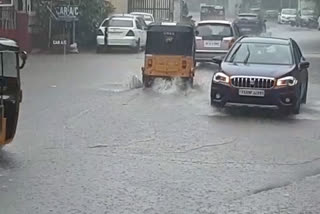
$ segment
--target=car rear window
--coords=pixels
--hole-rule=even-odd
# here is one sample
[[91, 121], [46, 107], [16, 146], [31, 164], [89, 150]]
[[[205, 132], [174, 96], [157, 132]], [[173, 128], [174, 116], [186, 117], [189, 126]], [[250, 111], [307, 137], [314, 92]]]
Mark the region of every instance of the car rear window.
[[113, 19], [109, 21], [109, 27], [133, 27], [133, 20], [116, 19], [115, 19]]
[[256, 43], [240, 43], [234, 47], [227, 59], [227, 62], [239, 63], [258, 64], [268, 64], [289, 65], [293, 65], [293, 59], [291, 49], [289, 45], [274, 44]]
[[229, 37], [233, 36], [233, 32], [231, 26], [226, 24], [200, 24], [197, 28], [198, 33], [199, 31], [199, 36], [202, 37], [214, 36]]
[[153, 18], [151, 16], [145, 15], [144, 18], [146, 21], [153, 21]]

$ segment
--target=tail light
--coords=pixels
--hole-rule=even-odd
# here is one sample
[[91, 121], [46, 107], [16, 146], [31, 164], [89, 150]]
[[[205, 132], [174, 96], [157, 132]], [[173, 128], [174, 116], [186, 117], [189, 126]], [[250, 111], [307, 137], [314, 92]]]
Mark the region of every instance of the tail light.
[[184, 60], [182, 62], [182, 68], [185, 69], [187, 68], [187, 62], [188, 61]]
[[135, 35], [133, 31], [131, 30], [125, 35], [127, 36], [134, 37]]
[[98, 36], [103, 36], [104, 34], [102, 30], [100, 28], [97, 33]]
[[152, 67], [153, 62], [152, 59], [148, 59], [147, 63], [148, 67]]
[[233, 45], [235, 41], [234, 37], [233, 40], [232, 38], [229, 42], [228, 48], [230, 49]]

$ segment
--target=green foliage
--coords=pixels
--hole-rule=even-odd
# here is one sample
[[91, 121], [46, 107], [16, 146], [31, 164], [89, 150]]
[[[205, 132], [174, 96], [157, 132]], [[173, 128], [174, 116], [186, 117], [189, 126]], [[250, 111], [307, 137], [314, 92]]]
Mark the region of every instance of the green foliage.
[[80, 41], [86, 45], [95, 39], [96, 31], [96, 25], [98, 24], [110, 14], [114, 9], [113, 5], [108, 1], [102, 0], [83, 0], [80, 2], [79, 9], [80, 13], [79, 20], [77, 27], [77, 31], [80, 38], [78, 38]]

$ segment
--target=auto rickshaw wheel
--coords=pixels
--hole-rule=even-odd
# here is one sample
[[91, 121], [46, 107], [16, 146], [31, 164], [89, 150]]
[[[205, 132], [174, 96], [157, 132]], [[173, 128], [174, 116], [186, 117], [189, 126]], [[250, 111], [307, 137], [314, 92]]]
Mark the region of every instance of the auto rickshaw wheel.
[[150, 77], [146, 75], [143, 75], [143, 84], [145, 88], [150, 88], [152, 86], [153, 82], [153, 78]]

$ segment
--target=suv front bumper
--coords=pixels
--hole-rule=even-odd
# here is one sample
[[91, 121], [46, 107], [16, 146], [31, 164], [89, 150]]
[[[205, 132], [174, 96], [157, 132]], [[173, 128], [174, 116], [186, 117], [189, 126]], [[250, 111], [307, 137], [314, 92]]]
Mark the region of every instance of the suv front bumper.
[[[227, 106], [225, 107], [238, 106], [257, 107], [277, 109], [292, 108], [295, 106], [298, 99], [297, 87], [287, 87], [281, 88], [265, 89], [265, 97], [259, 97], [239, 96], [239, 88], [235, 88], [230, 86], [219, 84], [212, 82], [211, 91], [211, 104], [215, 106], [222, 107]], [[286, 98], [290, 98], [290, 103], [286, 102]], [[218, 93], [219, 94], [220, 99], [216, 98]], [[260, 88], [256, 90], [261, 90]]]

